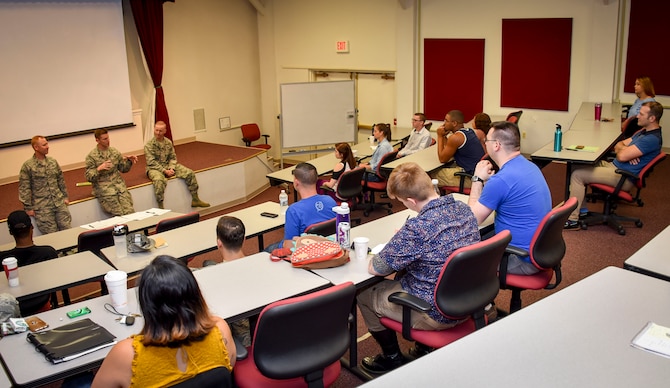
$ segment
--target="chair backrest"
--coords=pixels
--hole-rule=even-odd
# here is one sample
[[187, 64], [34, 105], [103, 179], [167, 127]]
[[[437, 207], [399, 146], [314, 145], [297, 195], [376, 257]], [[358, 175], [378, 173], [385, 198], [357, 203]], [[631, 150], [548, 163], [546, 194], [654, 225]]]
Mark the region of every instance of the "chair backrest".
[[336, 196], [341, 199], [346, 200], [357, 197], [362, 193], [362, 182], [365, 171], [365, 168], [360, 167], [343, 172], [338, 180], [336, 192]]
[[653, 159], [642, 169], [638, 175], [638, 179], [635, 183], [637, 188], [640, 189], [646, 186], [646, 179], [653, 170], [653, 169], [657, 164], [666, 159], [667, 155], [665, 152], [662, 151]]
[[332, 235], [336, 233], [336, 218], [331, 218], [333, 219], [316, 223], [310, 225], [305, 228], [304, 233], [310, 234], [314, 234], [322, 236], [328, 236]]
[[523, 112], [523, 111], [519, 110], [521, 111], [516, 111], [509, 114], [508, 115], [506, 119], [506, 121], [518, 124], [518, 122]]
[[349, 317], [354, 301], [356, 290], [352, 282], [348, 282], [310, 294], [273, 303], [264, 308], [258, 319], [253, 341], [253, 355], [255, 363], [262, 374], [273, 379], [286, 379], [304, 376], [312, 372], [321, 370], [336, 361], [347, 351], [349, 344]]
[[634, 117], [628, 117], [622, 124], [622, 125], [621, 129], [625, 139], [626, 138], [631, 137], [634, 133], [641, 129], [642, 128], [638, 125], [638, 121], [637, 117], [633, 116]]
[[250, 124], [243, 124], [241, 127], [242, 132], [243, 136], [243, 140], [246, 142], [252, 142], [257, 140], [260, 139], [261, 133], [260, 135], [260, 130], [257, 124], [256, 123], [252, 123]]
[[392, 161], [397, 157], [398, 152], [397, 150], [384, 154], [386, 155], [383, 155], [378, 164], [375, 171], [376, 175], [380, 178], [384, 180], [388, 179], [388, 175], [383, 175], [381, 171], [381, 167], [387, 163], [391, 162]]
[[78, 252], [90, 251], [99, 256], [101, 249], [114, 245], [114, 240], [112, 232], [113, 230], [113, 226], [108, 227], [108, 228], [86, 231], [79, 234], [78, 239]]
[[541, 221], [531, 241], [529, 249], [531, 262], [537, 267], [541, 269], [549, 269], [554, 268], [559, 265], [565, 254], [566, 246], [563, 236], [563, 232], [564, 224], [567, 220], [569, 216], [577, 207], [577, 201], [576, 197], [571, 197], [561, 206], [550, 211]]
[[224, 367], [218, 367], [201, 373], [190, 379], [172, 386], [172, 387], [185, 388], [223, 388], [232, 387], [233, 385], [230, 371]]
[[156, 233], [159, 233], [174, 229], [191, 224], [199, 222], [200, 214], [196, 211], [182, 215], [170, 218], [164, 219], [158, 222], [156, 226]]
[[508, 244], [511, 240], [511, 233], [507, 230], [503, 230], [490, 238], [475, 244], [457, 249], [446, 260], [438, 279], [435, 291], [435, 301], [437, 309], [445, 316], [454, 319], [460, 319], [471, 315], [479, 310], [483, 311], [484, 307], [493, 301], [499, 292], [500, 284], [498, 276], [498, 267]]
[[430, 146], [432, 146], [436, 144], [436, 139], [431, 137], [431, 142]]

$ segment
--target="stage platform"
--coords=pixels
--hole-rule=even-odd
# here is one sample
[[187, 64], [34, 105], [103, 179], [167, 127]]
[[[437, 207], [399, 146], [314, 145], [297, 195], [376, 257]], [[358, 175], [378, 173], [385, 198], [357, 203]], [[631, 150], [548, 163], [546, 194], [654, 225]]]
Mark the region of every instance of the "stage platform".
[[[190, 208], [191, 197], [185, 184], [179, 179], [169, 179], [165, 195], [165, 208], [178, 212], [187, 213], [197, 209], [203, 216], [245, 202], [267, 188], [269, 184], [265, 176], [272, 171], [272, 165], [268, 163], [266, 151], [260, 149], [200, 142], [192, 142], [175, 146], [179, 162], [195, 171], [200, 188], [199, 193], [201, 199], [212, 204], [209, 208]], [[83, 168], [64, 172], [68, 192], [71, 203], [72, 227], [111, 217], [103, 212], [98, 202], [92, 195], [90, 186], [76, 187], [77, 183], [86, 182]], [[137, 155], [139, 160], [132, 168], [130, 172], [123, 175], [132, 196], [136, 210], [143, 210], [157, 206], [151, 182], [145, 175], [145, 155]], [[0, 244], [13, 241], [6, 225], [6, 218], [11, 211], [24, 208], [18, 199], [18, 181], [0, 186]], [[39, 231], [35, 227], [35, 235], [40, 235]]]

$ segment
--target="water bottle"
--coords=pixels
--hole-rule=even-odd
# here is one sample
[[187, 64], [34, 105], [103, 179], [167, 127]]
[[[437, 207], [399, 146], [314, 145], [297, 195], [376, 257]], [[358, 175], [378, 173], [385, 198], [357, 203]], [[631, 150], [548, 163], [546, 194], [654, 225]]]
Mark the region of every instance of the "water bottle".
[[128, 229], [127, 225], [120, 224], [118, 225], [114, 225], [112, 232], [114, 240], [115, 251], [117, 258], [122, 258], [127, 256], [127, 237]]
[[561, 126], [560, 124], [556, 124], [556, 129], [554, 139], [554, 151], [559, 153], [562, 149], [562, 135]]
[[339, 206], [333, 207], [332, 209], [336, 214], [336, 242], [340, 245], [342, 249], [349, 250], [351, 245], [350, 240], [350, 211], [348, 203], [344, 202]]
[[431, 181], [433, 185], [435, 192], [439, 195], [437, 196], [441, 196], [441, 194], [440, 190], [438, 186], [438, 182], [439, 183], [437, 179], [432, 179]]
[[282, 215], [285, 215], [289, 205], [288, 204], [288, 196], [284, 189], [280, 191], [279, 197], [280, 211]]

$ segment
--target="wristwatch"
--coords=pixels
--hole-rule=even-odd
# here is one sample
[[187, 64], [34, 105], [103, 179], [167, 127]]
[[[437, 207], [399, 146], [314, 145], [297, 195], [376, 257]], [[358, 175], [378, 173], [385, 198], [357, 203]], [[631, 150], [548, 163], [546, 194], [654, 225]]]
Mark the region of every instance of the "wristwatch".
[[471, 182], [480, 182], [484, 183], [484, 180], [481, 178], [475, 175], [474, 174], [471, 178]]

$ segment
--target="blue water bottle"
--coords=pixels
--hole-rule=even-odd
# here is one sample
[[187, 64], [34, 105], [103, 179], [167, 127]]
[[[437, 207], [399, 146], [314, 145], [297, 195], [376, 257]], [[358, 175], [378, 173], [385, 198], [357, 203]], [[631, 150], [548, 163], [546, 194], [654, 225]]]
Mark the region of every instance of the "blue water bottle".
[[559, 153], [562, 149], [562, 135], [561, 126], [560, 124], [556, 124], [556, 129], [554, 139], [554, 151]]

